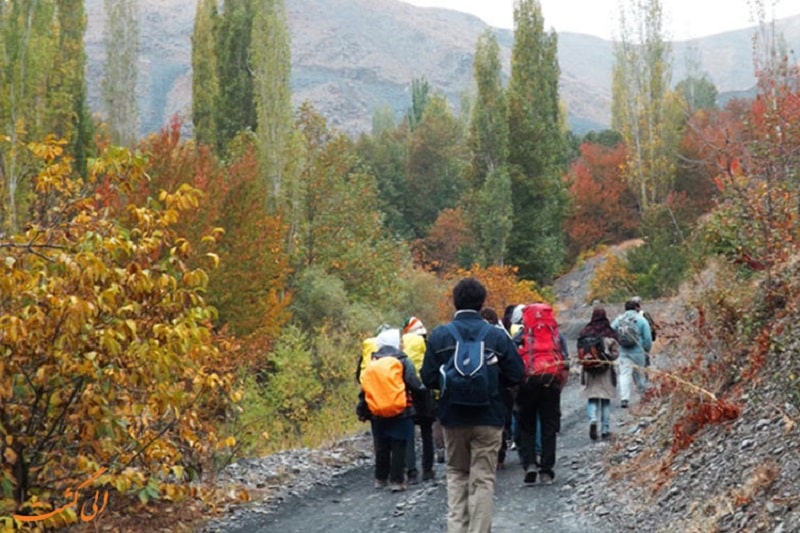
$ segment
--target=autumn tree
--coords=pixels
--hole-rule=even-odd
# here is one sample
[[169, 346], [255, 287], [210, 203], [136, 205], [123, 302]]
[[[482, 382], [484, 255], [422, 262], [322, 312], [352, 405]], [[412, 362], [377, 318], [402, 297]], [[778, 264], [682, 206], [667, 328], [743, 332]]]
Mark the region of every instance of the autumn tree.
[[426, 237], [415, 241], [411, 243], [415, 263], [430, 271], [444, 273], [451, 272], [458, 267], [468, 267], [475, 254], [477, 243], [475, 236], [465, 219], [464, 213], [461, 208], [447, 208], [442, 211]]
[[568, 198], [562, 177], [566, 147], [562, 130], [563, 124], [558, 94], [559, 68], [557, 58], [557, 34], [553, 31], [545, 32], [541, 4], [536, 0], [521, 0], [514, 5], [514, 45], [512, 51], [511, 76], [508, 87], [509, 160], [513, 203], [513, 229], [509, 241], [508, 263], [518, 265], [521, 277], [546, 282], [553, 278], [561, 266], [565, 250], [563, 227]]
[[638, 228], [640, 218], [635, 197], [628, 188], [621, 174], [626, 155], [625, 147], [621, 142], [611, 148], [597, 143], [585, 142], [580, 147], [580, 157], [571, 164], [567, 177], [570, 184], [570, 193], [572, 200], [572, 210], [566, 225], [569, 241], [570, 256], [574, 257], [601, 244], [616, 243], [633, 236]]
[[621, 133], [627, 147], [628, 160], [625, 169], [625, 178], [636, 192], [642, 210], [646, 210], [650, 204], [663, 204], [674, 183], [676, 149], [679, 138], [678, 126], [684, 117], [674, 110], [679, 100], [670, 97], [671, 60], [669, 43], [664, 37], [662, 4], [660, 0], [637, 0], [627, 7], [623, 6], [620, 13], [620, 35], [614, 46], [614, 63], [612, 73], [612, 128]]
[[198, 143], [216, 147], [216, 114], [215, 107], [219, 101], [219, 86], [217, 48], [217, 27], [219, 23], [218, 4], [217, 0], [200, 0], [197, 5], [192, 36], [192, 116], [194, 137]]
[[[31, 143], [31, 150], [44, 164], [36, 179], [36, 216], [24, 233], [4, 236], [0, 246], [2, 273], [0, 285], [0, 446], [0, 521], [7, 530], [15, 526], [11, 513], [41, 515], [59, 508], [65, 491], [104, 468], [108, 470], [97, 481], [126, 499], [132, 495], [144, 503], [163, 494], [175, 501], [189, 494], [188, 479], [213, 466], [214, 453], [234, 443], [222, 437], [215, 427], [230, 408], [231, 376], [221, 370], [223, 346], [211, 327], [215, 315], [202, 296], [216, 256], [207, 255], [204, 268], [189, 268], [196, 245], [173, 230], [175, 222], [197, 203], [197, 191], [185, 184], [176, 191], [160, 191], [158, 204], [143, 206], [124, 202], [132, 185], [145, 178], [143, 158], [114, 147], [91, 163], [87, 182], [72, 173], [70, 158], [63, 153], [64, 142], [50, 138], [44, 143]], [[78, 510], [70, 507], [39, 523], [51, 529], [76, 522]]]
[[512, 223], [512, 200], [511, 182], [507, 166], [508, 156], [508, 132], [507, 109], [497, 40], [491, 30], [487, 30], [478, 38], [474, 64], [474, 76], [477, 88], [476, 100], [471, 109], [468, 144], [471, 154], [471, 162], [467, 172], [470, 191], [465, 199], [470, 220], [479, 240], [479, 251], [483, 264], [503, 264]]
[[136, 0], [104, 0], [105, 22], [103, 35], [105, 54], [103, 76], [101, 84], [106, 120], [110, 128], [112, 142], [121, 146], [132, 147], [138, 135], [138, 119], [136, 90], [137, 84], [139, 44], [139, 26], [137, 4]]

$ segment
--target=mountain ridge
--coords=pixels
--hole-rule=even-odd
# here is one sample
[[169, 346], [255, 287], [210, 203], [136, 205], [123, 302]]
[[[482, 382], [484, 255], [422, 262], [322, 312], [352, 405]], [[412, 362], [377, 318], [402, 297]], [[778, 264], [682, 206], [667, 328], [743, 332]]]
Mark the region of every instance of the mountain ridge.
[[[330, 125], [354, 135], [369, 131], [374, 110], [388, 103], [399, 120], [410, 104], [410, 86], [413, 78], [425, 78], [434, 90], [442, 92], [455, 108], [472, 87], [472, 63], [477, 37], [489, 26], [475, 15], [439, 8], [418, 7], [395, 0], [296, 0], [286, 5], [291, 39], [293, 106], [309, 100], [328, 120]], [[196, 0], [140, 0], [140, 73], [137, 93], [142, 135], [159, 130], [175, 114], [184, 118], [187, 133], [191, 132], [191, 38]], [[567, 109], [570, 127], [578, 133], [607, 127], [610, 121], [613, 42], [586, 34], [560, 32], [559, 37], [560, 93]], [[721, 92], [750, 90], [755, 83], [752, 64], [753, 27], [685, 41], [673, 42], [673, 84], [686, 76], [685, 58], [689, 52]], [[87, 73], [90, 109], [101, 112], [100, 82], [103, 58], [103, 0], [88, 0], [86, 46], [88, 61]], [[800, 15], [775, 22], [784, 35], [790, 50], [800, 49]], [[509, 75], [513, 30], [492, 28], [500, 45], [504, 77]]]

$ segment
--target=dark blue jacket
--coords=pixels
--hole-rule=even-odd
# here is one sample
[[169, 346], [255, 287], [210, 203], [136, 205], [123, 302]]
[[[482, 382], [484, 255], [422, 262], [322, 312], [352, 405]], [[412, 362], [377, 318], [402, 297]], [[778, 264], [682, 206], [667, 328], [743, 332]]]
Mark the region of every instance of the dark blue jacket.
[[[490, 327], [484, 339], [485, 349], [496, 354], [496, 363], [489, 364], [490, 371], [498, 373], [498, 389], [491, 392], [490, 404], [485, 407], [473, 407], [449, 405], [444, 401], [439, 401], [439, 417], [442, 426], [476, 426], [485, 425], [499, 427], [505, 426], [506, 408], [501, 395], [501, 389], [518, 384], [524, 376], [524, 366], [514, 344], [505, 331], [499, 328]], [[423, 383], [430, 389], [440, 390], [440, 368], [453, 356], [456, 342], [451, 333], [443, 326], [439, 326], [430, 333], [423, 363], [420, 373]], [[464, 310], [456, 312], [453, 323], [465, 339], [475, 338], [486, 322], [477, 311]]]

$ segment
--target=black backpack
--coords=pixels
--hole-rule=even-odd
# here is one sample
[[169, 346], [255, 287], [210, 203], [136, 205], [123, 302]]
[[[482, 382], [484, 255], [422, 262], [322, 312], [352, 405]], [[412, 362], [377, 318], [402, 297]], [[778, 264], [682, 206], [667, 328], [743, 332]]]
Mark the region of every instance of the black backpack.
[[584, 369], [590, 373], [602, 373], [608, 366], [609, 358], [605, 351], [604, 341], [602, 336], [596, 335], [585, 335], [578, 338], [577, 345], [578, 359]]
[[449, 404], [467, 406], [488, 406], [492, 395], [492, 381], [494, 381], [494, 390], [497, 390], [497, 378], [492, 379], [487, 362], [487, 355], [484, 345], [484, 338], [492, 326], [487, 323], [482, 324], [482, 328], [476, 337], [470, 340], [464, 340], [458, 329], [454, 324], [450, 323], [445, 326], [457, 342], [453, 356], [440, 369], [440, 387], [442, 400]]

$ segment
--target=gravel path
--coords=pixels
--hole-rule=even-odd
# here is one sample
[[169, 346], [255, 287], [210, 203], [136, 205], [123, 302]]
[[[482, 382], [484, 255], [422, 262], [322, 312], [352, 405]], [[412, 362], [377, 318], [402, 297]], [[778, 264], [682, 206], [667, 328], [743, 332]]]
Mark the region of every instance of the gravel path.
[[[260, 459], [241, 461], [223, 473], [230, 481], [258, 490], [268, 490], [271, 494], [266, 499], [231, 508], [224, 518], [215, 520], [202, 529], [202, 533], [221, 532], [341, 533], [386, 531], [413, 532], [446, 531], [446, 489], [444, 465], [436, 464], [436, 480], [411, 486], [402, 494], [372, 488], [371, 440], [368, 430], [325, 450], [295, 450]], [[613, 441], [590, 441], [577, 370], [575, 368], [562, 396], [562, 429], [557, 442], [556, 482], [552, 485], [525, 486], [517, 453], [510, 452], [505, 469], [497, 473], [493, 532], [543, 531], [611, 533], [618, 530], [609, 520], [610, 509], [593, 501], [598, 477], [603, 471], [603, 457], [612, 452]], [[637, 430], [636, 420], [631, 411], [618, 409], [615, 401], [612, 413], [612, 432]], [[573, 332], [567, 324], [565, 335]]]

